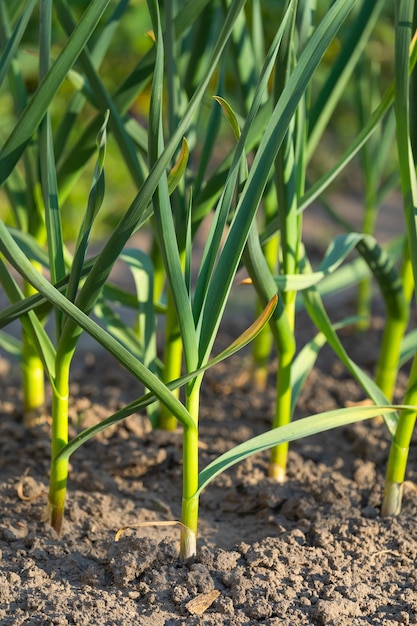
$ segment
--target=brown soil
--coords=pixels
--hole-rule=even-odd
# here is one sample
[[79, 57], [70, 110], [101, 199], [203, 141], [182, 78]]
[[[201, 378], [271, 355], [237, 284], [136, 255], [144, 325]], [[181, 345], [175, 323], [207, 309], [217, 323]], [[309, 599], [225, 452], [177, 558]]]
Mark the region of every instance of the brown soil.
[[[181, 494], [181, 433], [151, 432], [146, 417], [137, 414], [106, 432], [74, 454], [63, 534], [60, 539], [42, 522], [49, 463], [49, 424], [41, 425], [30, 431], [21, 424], [18, 367], [1, 359], [0, 434], [0, 624], [5, 625], [115, 625], [243, 625], [294, 626], [306, 624], [344, 626], [417, 624], [417, 494], [411, 483], [417, 481], [416, 447], [412, 447], [402, 515], [384, 520], [379, 515], [389, 440], [384, 425], [368, 422], [320, 435], [291, 445], [287, 483], [281, 486], [266, 478], [267, 456], [261, 455], [239, 464], [213, 482], [202, 496], [197, 558], [181, 564], [178, 559], [178, 530], [174, 527], [146, 527], [126, 532], [117, 543], [114, 535], [121, 526], [179, 519]], [[273, 410], [274, 377], [265, 393], [254, 393], [248, 384], [236, 385], [245, 367], [245, 358], [242, 354], [208, 372], [204, 383], [201, 412], [201, 467], [224, 450], [268, 428]], [[80, 355], [72, 379], [72, 433], [101, 419], [141, 393], [139, 387], [114, 363], [100, 353]], [[325, 349], [303, 392], [296, 415], [301, 416], [338, 407], [364, 396], [329, 350]], [[377, 327], [364, 336], [345, 336], [344, 341], [351, 356], [372, 368], [381, 333]]]

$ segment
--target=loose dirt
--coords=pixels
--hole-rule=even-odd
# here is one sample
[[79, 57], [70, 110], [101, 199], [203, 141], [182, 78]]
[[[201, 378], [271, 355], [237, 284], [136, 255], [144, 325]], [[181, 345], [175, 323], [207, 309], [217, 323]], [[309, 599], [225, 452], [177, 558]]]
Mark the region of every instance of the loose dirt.
[[[18, 367], [3, 358], [0, 362], [0, 623], [5, 626], [38, 625], [175, 626], [179, 625], [236, 626], [261, 624], [267, 626], [325, 625], [342, 626], [417, 624], [417, 478], [416, 445], [412, 446], [402, 513], [398, 518], [381, 519], [380, 508], [389, 441], [385, 426], [371, 421], [316, 436], [291, 445], [287, 482], [281, 486], [266, 477], [267, 455], [261, 454], [236, 466], [215, 480], [202, 495], [197, 558], [185, 563], [178, 560], [178, 529], [174, 526], [152, 526], [153, 522], [179, 520], [181, 500], [181, 433], [151, 432], [146, 415], [135, 415], [97, 437], [73, 455], [65, 522], [60, 539], [43, 522], [49, 466], [49, 423], [28, 430], [22, 425]], [[201, 467], [234, 445], [268, 429], [274, 406], [274, 362], [266, 392], [255, 392], [244, 377], [248, 354], [236, 356], [207, 373], [203, 387], [201, 411]], [[71, 383], [71, 435], [100, 420], [141, 394], [140, 387], [115, 363], [100, 352], [79, 354]], [[362, 400], [364, 395], [329, 350], [325, 348], [303, 391], [296, 413], [299, 417]], [[376, 325], [367, 335], [348, 334], [342, 338], [350, 355], [366, 368], [373, 368], [383, 323], [378, 317]], [[242, 329], [229, 324], [220, 337], [224, 345]], [[117, 543], [114, 537], [119, 528], [145, 522], [150, 526], [127, 530]], [[397, 397], [400, 401], [406, 375], [401, 374]]]

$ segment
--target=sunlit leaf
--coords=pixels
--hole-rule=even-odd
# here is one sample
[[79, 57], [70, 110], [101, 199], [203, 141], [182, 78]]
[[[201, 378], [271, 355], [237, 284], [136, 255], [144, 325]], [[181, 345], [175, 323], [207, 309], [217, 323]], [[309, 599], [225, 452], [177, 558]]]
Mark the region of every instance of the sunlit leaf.
[[343, 426], [375, 417], [383, 413], [391, 413], [403, 409], [417, 410], [416, 406], [390, 405], [358, 406], [335, 410], [317, 414], [295, 421], [290, 424], [269, 431], [251, 439], [233, 448], [216, 459], [200, 472], [199, 479], [199, 488], [196, 495], [200, 494], [207, 485], [217, 476], [233, 465], [253, 455], [269, 449], [281, 443], [293, 441]]

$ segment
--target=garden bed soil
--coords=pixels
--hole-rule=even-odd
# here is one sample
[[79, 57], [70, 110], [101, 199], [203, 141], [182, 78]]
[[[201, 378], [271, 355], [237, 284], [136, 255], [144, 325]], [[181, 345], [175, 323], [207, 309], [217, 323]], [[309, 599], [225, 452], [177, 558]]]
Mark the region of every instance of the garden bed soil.
[[[152, 526], [153, 522], [179, 520], [181, 499], [181, 433], [152, 432], [145, 415], [135, 415], [102, 434], [73, 454], [65, 523], [60, 539], [43, 523], [49, 462], [49, 422], [29, 430], [22, 425], [18, 366], [1, 359], [0, 432], [0, 623], [5, 626], [35, 625], [122, 626], [230, 625], [300, 626], [305, 624], [343, 626], [417, 624], [417, 537], [416, 446], [412, 446], [401, 517], [381, 519], [380, 508], [389, 441], [384, 425], [370, 421], [312, 437], [290, 446], [287, 483], [280, 485], [266, 477], [267, 453], [248, 459], [216, 479], [202, 495], [197, 557], [187, 562], [178, 561], [179, 529], [174, 526]], [[207, 373], [203, 386], [201, 412], [201, 467], [223, 451], [269, 428], [274, 404], [274, 362], [267, 391], [255, 393], [246, 379], [247, 355], [237, 355]], [[120, 367], [101, 352], [87, 352], [78, 356], [71, 383], [71, 434], [102, 419], [142, 391]], [[339, 407], [363, 399], [363, 393], [328, 349], [324, 349], [303, 391], [297, 412], [298, 417]], [[377, 317], [373, 329], [365, 335], [346, 334], [343, 339], [350, 355], [369, 370], [374, 366], [383, 321]], [[230, 321], [220, 337], [223, 347], [243, 329]], [[127, 530], [117, 543], [114, 536], [119, 528], [145, 522], [150, 526]], [[306, 320], [301, 316], [300, 325], [305, 330]]]

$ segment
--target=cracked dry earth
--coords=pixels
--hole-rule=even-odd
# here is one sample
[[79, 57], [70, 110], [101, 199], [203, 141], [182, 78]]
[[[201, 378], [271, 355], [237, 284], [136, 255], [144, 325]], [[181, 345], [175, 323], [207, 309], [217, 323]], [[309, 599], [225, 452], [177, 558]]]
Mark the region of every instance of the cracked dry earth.
[[[171, 526], [148, 526], [126, 531], [117, 543], [114, 534], [123, 526], [180, 518], [181, 470], [181, 433], [152, 432], [144, 415], [136, 415], [100, 435], [73, 455], [66, 516], [61, 539], [42, 522], [49, 463], [49, 423], [44, 423], [29, 431], [22, 425], [18, 366], [1, 359], [0, 434], [0, 623], [5, 626], [38, 625], [175, 626], [179, 625], [276, 626], [319, 625], [347, 626], [417, 624], [417, 540], [416, 445], [412, 446], [402, 516], [382, 520], [379, 514], [389, 439], [383, 424], [366, 422], [291, 444], [287, 483], [279, 486], [266, 477], [267, 457], [262, 454], [239, 464], [215, 480], [202, 495], [197, 558], [187, 562], [178, 562], [178, 528]], [[249, 383], [242, 383], [247, 357], [241, 354], [207, 372], [203, 388], [201, 415], [201, 467], [227, 448], [268, 429], [273, 411], [274, 375], [265, 393], [254, 393]], [[141, 394], [121, 368], [102, 353], [80, 353], [72, 378], [71, 430], [73, 435]], [[297, 411], [299, 417], [361, 400], [364, 395], [329, 350], [324, 349], [303, 391]], [[346, 335], [343, 340], [350, 355], [366, 368], [373, 368], [382, 320], [365, 336]], [[401, 374], [398, 400], [406, 378]]]

